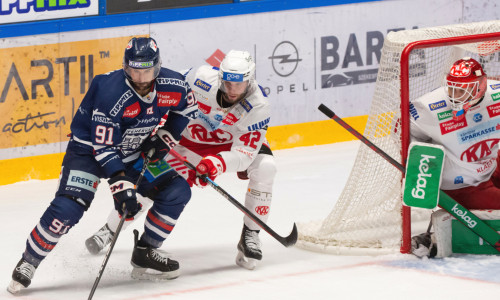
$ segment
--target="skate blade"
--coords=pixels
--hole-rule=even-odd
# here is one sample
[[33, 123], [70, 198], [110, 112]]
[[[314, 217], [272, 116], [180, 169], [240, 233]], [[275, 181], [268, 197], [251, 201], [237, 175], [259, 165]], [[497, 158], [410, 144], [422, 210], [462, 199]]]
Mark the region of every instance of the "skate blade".
[[175, 279], [176, 278], [180, 276], [180, 270], [178, 270], [167, 272], [161, 272], [153, 269], [136, 267], [134, 265], [131, 275], [133, 279], [142, 280], [158, 281]]
[[258, 260], [251, 258], [245, 257], [243, 253], [240, 250], [236, 258], [236, 264], [241, 267], [251, 270], [255, 269], [255, 268], [257, 264]]
[[11, 281], [6, 290], [12, 294], [16, 294], [20, 292], [21, 290], [25, 288], [22, 284], [16, 281], [12, 280]]

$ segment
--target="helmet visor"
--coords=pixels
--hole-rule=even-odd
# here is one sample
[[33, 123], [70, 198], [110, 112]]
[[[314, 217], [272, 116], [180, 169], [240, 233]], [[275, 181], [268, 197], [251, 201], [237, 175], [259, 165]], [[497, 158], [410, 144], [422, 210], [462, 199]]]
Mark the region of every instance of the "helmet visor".
[[125, 72], [128, 78], [132, 81], [136, 83], [147, 83], [153, 81], [158, 75], [159, 71], [159, 67], [155, 67], [152, 62], [139, 62], [129, 61], [129, 64], [123, 66]]

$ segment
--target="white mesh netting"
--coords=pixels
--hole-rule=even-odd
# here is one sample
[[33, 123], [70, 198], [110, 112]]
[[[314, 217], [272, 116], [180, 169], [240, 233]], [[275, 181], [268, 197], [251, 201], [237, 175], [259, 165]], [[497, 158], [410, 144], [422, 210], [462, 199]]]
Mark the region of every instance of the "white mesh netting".
[[[402, 232], [401, 199], [401, 172], [365, 145], [361, 143], [353, 168], [346, 184], [332, 211], [325, 220], [298, 223], [299, 239], [297, 246], [310, 250], [340, 254], [372, 254], [396, 252], [400, 249]], [[401, 100], [400, 87], [400, 60], [403, 49], [410, 43], [416, 41], [475, 35], [485, 33], [500, 32], [500, 21], [483, 22], [409, 30], [389, 33], [384, 41], [375, 90], [364, 136], [396, 160], [401, 162], [400, 109]], [[410, 54], [409, 65], [410, 101], [441, 86], [443, 78], [454, 61], [466, 56], [473, 57], [481, 63], [488, 77], [494, 78], [500, 76], [500, 40], [417, 49]], [[420, 226], [424, 231], [429, 221], [430, 211], [412, 209], [412, 222], [421, 222]]]

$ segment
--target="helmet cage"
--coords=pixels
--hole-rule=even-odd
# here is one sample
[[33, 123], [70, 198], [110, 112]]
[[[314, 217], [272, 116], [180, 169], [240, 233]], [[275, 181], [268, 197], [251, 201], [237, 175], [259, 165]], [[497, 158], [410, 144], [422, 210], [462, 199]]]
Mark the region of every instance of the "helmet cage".
[[443, 86], [452, 110], [455, 121], [465, 117], [465, 112], [472, 106], [476, 104], [485, 94], [487, 85], [487, 78], [480, 64], [475, 60], [469, 57], [466, 57], [455, 62], [450, 69], [449, 73], [445, 76]]
[[457, 82], [446, 80], [445, 89], [446, 94], [448, 95], [448, 99], [450, 103], [451, 109], [457, 111], [463, 109], [464, 104], [468, 102], [473, 102], [474, 100], [478, 100], [477, 98], [479, 86], [479, 81], [464, 83]]

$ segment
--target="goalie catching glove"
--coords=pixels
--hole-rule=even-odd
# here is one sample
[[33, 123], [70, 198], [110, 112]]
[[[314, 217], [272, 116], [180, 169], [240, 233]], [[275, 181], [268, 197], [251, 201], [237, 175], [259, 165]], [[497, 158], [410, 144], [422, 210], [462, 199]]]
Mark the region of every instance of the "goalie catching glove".
[[150, 153], [150, 150], [154, 150], [150, 158], [150, 163], [154, 163], [158, 161], [163, 159], [168, 153], [178, 142], [167, 130], [163, 129], [159, 129], [156, 134], [147, 138], [141, 147], [143, 154]]
[[114, 201], [115, 208], [119, 213], [122, 217], [124, 213], [123, 209], [126, 209], [128, 213], [126, 218], [132, 218], [141, 210], [142, 206], [137, 200], [135, 186], [130, 177], [126, 176], [116, 176], [108, 180], [109, 185]]
[[207, 182], [206, 182], [200, 177], [205, 175], [212, 180], [215, 180], [215, 178], [225, 172], [226, 168], [225, 163], [222, 157], [217, 155], [216, 156], [212, 155], [208, 155], [202, 159], [196, 167], [196, 172], [193, 170], [189, 170], [188, 175], [188, 182], [191, 187], [195, 184], [199, 187], [203, 188], [207, 186]]

